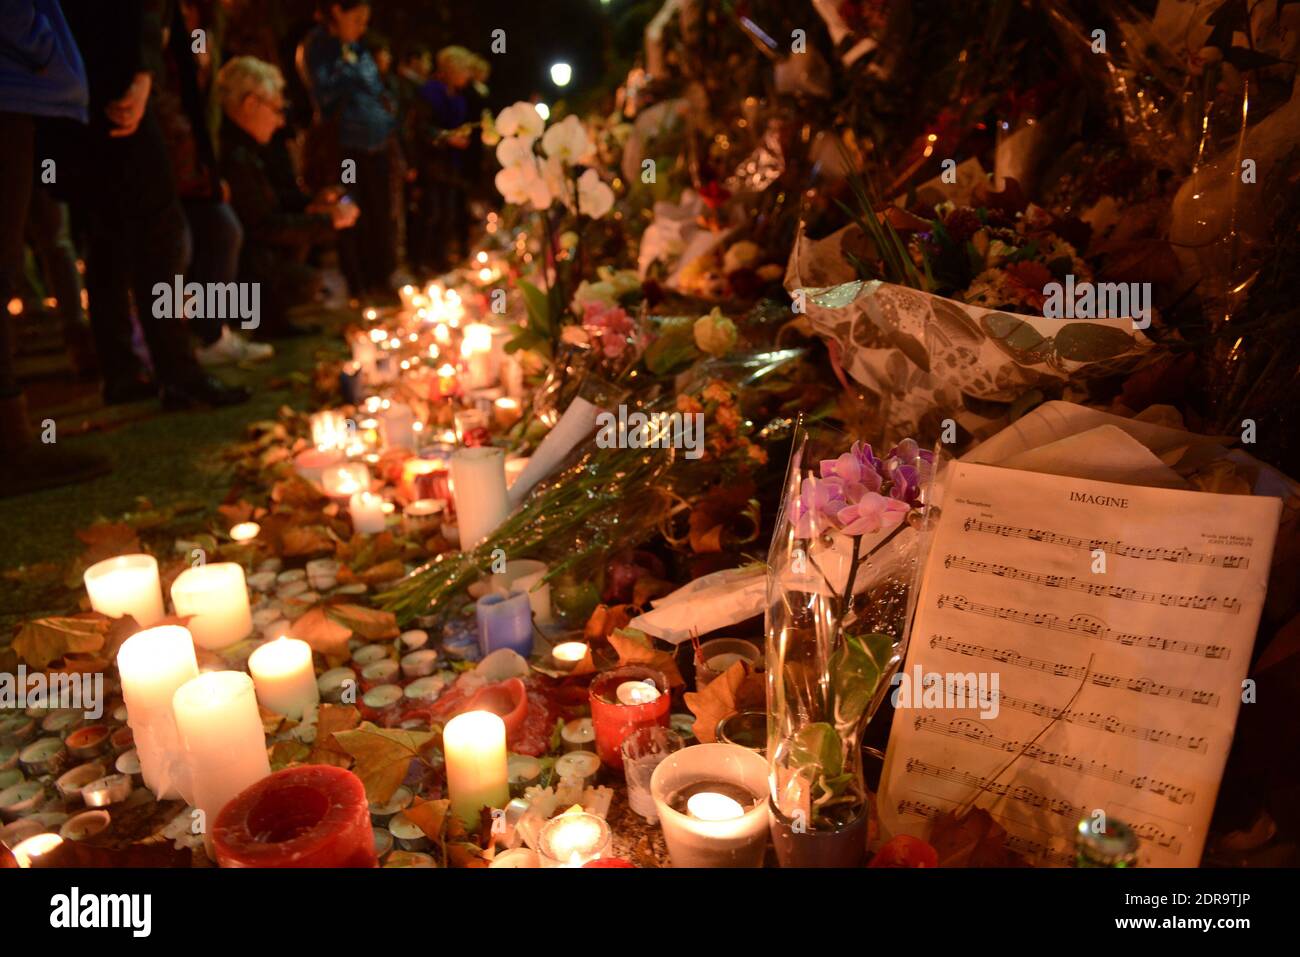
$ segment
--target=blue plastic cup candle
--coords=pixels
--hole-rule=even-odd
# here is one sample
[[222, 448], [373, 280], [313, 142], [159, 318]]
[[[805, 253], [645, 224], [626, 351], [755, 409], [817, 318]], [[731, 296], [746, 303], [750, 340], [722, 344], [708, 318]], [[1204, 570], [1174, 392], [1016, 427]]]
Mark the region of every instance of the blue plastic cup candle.
[[533, 643], [532, 612], [527, 594], [519, 591], [513, 591], [506, 594], [490, 594], [478, 599], [476, 606], [480, 647], [484, 655], [503, 648], [508, 648], [525, 657], [530, 655]]
[[355, 405], [362, 401], [364, 384], [361, 363], [355, 362], [344, 363], [340, 371], [340, 389], [345, 403]]

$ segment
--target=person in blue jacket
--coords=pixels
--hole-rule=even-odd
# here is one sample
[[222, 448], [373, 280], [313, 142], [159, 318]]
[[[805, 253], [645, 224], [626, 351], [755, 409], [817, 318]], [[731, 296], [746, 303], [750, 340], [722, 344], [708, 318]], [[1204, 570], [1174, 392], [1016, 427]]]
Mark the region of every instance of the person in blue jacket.
[[15, 318], [6, 307], [16, 294], [16, 281], [23, 262], [24, 234], [36, 175], [35, 128], [38, 118], [56, 118], [85, 123], [88, 117], [88, 93], [83, 62], [56, 0], [5, 0], [0, 5], [0, 297], [0, 497], [87, 479], [108, 471], [108, 461], [102, 457], [81, 453], [59, 442], [55, 422], [54, 442], [36, 441], [14, 367]]
[[[396, 227], [391, 199], [392, 157], [390, 143], [396, 128], [395, 104], [370, 53], [360, 42], [368, 29], [370, 5], [366, 0], [322, 0], [319, 7], [320, 24], [303, 40], [297, 55], [299, 70], [312, 99], [318, 122], [337, 126], [337, 146], [340, 163], [338, 184], [353, 196], [361, 212], [354, 234], [364, 289], [355, 291], [385, 297], [392, 293], [391, 279], [396, 267]], [[350, 160], [354, 165], [355, 177], [347, 175], [343, 167]]]

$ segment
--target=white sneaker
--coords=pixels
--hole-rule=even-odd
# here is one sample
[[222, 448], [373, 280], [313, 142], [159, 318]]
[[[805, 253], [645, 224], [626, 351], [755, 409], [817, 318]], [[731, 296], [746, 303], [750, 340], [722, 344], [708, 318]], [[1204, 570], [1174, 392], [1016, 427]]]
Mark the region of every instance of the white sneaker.
[[211, 367], [247, 361], [260, 361], [270, 358], [275, 353], [272, 345], [249, 341], [227, 326], [223, 326], [220, 338], [210, 345], [197, 347], [195, 354], [198, 361], [202, 367]]

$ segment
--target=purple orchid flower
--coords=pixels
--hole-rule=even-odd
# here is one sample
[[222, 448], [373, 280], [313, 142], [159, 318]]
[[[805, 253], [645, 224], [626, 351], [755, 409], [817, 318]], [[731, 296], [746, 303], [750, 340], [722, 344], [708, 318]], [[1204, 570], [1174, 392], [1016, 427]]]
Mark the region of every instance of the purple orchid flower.
[[911, 507], [905, 501], [883, 496], [875, 492], [868, 492], [863, 496], [839, 511], [836, 517], [845, 535], [855, 536], [873, 534], [882, 530], [897, 527], [903, 520]]
[[803, 538], [813, 537], [826, 529], [836, 516], [847, 504], [843, 483], [835, 478], [820, 478], [810, 476], [802, 480], [798, 497], [794, 499], [793, 518], [796, 536]]

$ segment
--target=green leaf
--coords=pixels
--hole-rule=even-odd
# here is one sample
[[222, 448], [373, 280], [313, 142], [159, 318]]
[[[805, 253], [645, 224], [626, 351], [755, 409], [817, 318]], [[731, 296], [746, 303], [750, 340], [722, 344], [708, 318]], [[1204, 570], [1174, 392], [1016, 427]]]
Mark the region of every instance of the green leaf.
[[1121, 356], [1134, 350], [1136, 344], [1133, 336], [1123, 329], [1091, 323], [1068, 323], [1054, 337], [1056, 351], [1063, 359], [1081, 362], [1096, 362]]
[[521, 280], [519, 285], [524, 297], [527, 311], [533, 330], [543, 336], [549, 336], [552, 330], [551, 325], [550, 304], [547, 296], [531, 283]]
[[814, 780], [819, 777], [832, 778], [839, 776], [843, 770], [843, 758], [840, 737], [833, 726], [823, 721], [802, 727], [794, 736], [791, 751], [791, 761], [794, 767], [807, 771], [809, 778]]
[[693, 321], [686, 317], [672, 317], [660, 324], [659, 334], [646, 350], [644, 357], [646, 368], [653, 374], [658, 376], [670, 374], [694, 362], [700, 355], [694, 340]]
[[882, 677], [894, 657], [893, 641], [887, 634], [869, 634], [864, 636], [848, 636], [832, 655], [829, 663], [832, 711], [836, 727], [846, 736], [856, 727], [871, 705]]

